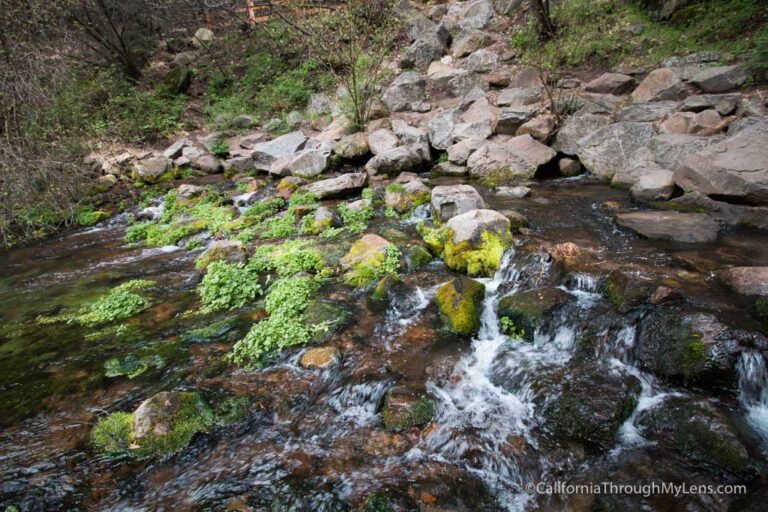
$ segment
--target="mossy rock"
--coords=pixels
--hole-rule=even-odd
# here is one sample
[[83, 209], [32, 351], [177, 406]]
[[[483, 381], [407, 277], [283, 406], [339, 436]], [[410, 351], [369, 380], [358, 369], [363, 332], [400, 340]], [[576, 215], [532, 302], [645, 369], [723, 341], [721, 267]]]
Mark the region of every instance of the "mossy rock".
[[658, 443], [666, 450], [673, 450], [688, 461], [693, 460], [716, 466], [732, 473], [740, 475], [754, 472], [755, 468], [751, 463], [748, 452], [736, 430], [726, 416], [706, 399], [694, 397], [671, 397], [658, 406], [643, 412], [638, 421], [644, 436]]
[[485, 285], [465, 276], [459, 276], [440, 286], [437, 292], [437, 303], [442, 318], [447, 328], [451, 331], [459, 334], [471, 336], [479, 330], [481, 323], [481, 316], [482, 304], [485, 292]]
[[420, 244], [415, 244], [408, 248], [407, 252], [407, 256], [410, 270], [416, 270], [430, 263], [433, 259], [433, 257], [429, 250], [424, 246]]
[[181, 340], [186, 343], [209, 343], [221, 341], [230, 341], [228, 338], [230, 334], [235, 332], [242, 322], [240, 318], [237, 317], [233, 318], [229, 318], [211, 323], [204, 326], [188, 330], [181, 334]]
[[506, 326], [504, 334], [512, 334], [510, 329], [514, 329], [514, 334], [529, 342], [533, 341], [534, 334], [543, 316], [568, 301], [571, 296], [566, 292], [556, 287], [549, 287], [523, 291], [504, 297], [500, 300], [497, 308], [498, 316], [502, 319], [506, 317], [507, 321], [502, 320], [502, 325]]
[[436, 405], [434, 400], [406, 388], [399, 387], [391, 390], [387, 393], [382, 413], [382, 420], [385, 427], [390, 430], [397, 432], [407, 431], [413, 427], [422, 427], [430, 422], [435, 413]]
[[442, 257], [448, 268], [465, 273], [470, 276], [479, 276], [492, 277], [499, 267], [504, 253], [510, 244], [511, 237], [504, 237], [485, 230], [477, 242], [465, 241], [456, 244], [453, 240], [453, 234], [449, 233], [444, 247]]
[[390, 291], [397, 283], [399, 281], [396, 276], [387, 275], [380, 279], [371, 292], [370, 297], [373, 301], [383, 302], [388, 300]]
[[322, 343], [328, 340], [332, 334], [341, 329], [346, 323], [350, 316], [349, 311], [340, 305], [315, 299], [311, 301], [304, 313], [305, 324], [309, 326], [318, 327], [318, 330], [314, 333], [309, 341], [311, 343]]
[[401, 254], [394, 244], [375, 234], [366, 234], [356, 242], [352, 246], [347, 254], [338, 261], [345, 272], [344, 276], [347, 283], [357, 288], [366, 288], [385, 275], [396, 275], [401, 264], [400, 260]]
[[187, 446], [195, 434], [208, 431], [214, 425], [214, 412], [197, 392], [161, 392], [146, 400], [132, 413], [117, 412], [101, 419], [97, 423], [91, 433], [91, 440], [95, 448], [100, 452], [112, 456], [127, 455], [146, 457], [176, 453]]
[[616, 376], [607, 371], [601, 371], [597, 368], [576, 368], [572, 375], [568, 376], [560, 396], [547, 407], [544, 414], [547, 427], [555, 436], [558, 441], [567, 440], [580, 442], [589, 447], [604, 450], [609, 449], [614, 445], [618, 431], [623, 423], [634, 411], [641, 388], [639, 380], [632, 376]]
[[248, 251], [242, 242], [234, 240], [219, 240], [211, 243], [195, 262], [196, 269], [206, 269], [213, 261], [224, 261], [230, 263], [245, 263], [248, 257]]
[[602, 287], [602, 294], [610, 303], [620, 311], [625, 312], [646, 302], [649, 298], [656, 286], [654, 282], [632, 274], [619, 270], [614, 270], [608, 276]]

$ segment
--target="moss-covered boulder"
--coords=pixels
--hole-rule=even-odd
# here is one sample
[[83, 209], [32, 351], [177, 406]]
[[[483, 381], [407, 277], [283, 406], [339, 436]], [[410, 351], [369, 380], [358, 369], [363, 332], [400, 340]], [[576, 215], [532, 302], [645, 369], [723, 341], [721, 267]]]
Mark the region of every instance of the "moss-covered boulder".
[[482, 276], [491, 277], [499, 267], [504, 253], [511, 243], [510, 222], [507, 218], [495, 211], [482, 209], [469, 211], [451, 218], [443, 227], [435, 229], [422, 228], [422, 236], [433, 251], [440, 256], [451, 269], [463, 272], [470, 276]]
[[459, 276], [440, 286], [437, 292], [437, 302], [440, 313], [447, 328], [453, 332], [464, 335], [473, 335], [480, 329], [482, 304], [485, 292], [485, 286], [479, 282], [464, 276]]
[[197, 392], [161, 392], [146, 400], [132, 413], [117, 412], [101, 419], [97, 423], [91, 433], [91, 441], [98, 451], [112, 456], [128, 454], [143, 457], [175, 453], [186, 447], [196, 433], [209, 431], [214, 423], [214, 412]]
[[200, 256], [196, 261], [196, 267], [199, 269], [204, 269], [208, 267], [211, 262], [218, 261], [225, 261], [231, 263], [244, 263], [248, 257], [248, 250], [241, 241], [231, 240], [218, 240], [212, 242]]
[[313, 214], [304, 217], [302, 227], [302, 231], [306, 234], [319, 234], [331, 228], [341, 226], [341, 221], [336, 213], [331, 210], [330, 208], [321, 206], [315, 209]]
[[648, 301], [657, 285], [651, 280], [639, 275], [619, 270], [614, 270], [608, 276], [602, 286], [602, 294], [610, 303], [620, 311], [625, 312]]
[[731, 385], [736, 379], [736, 366], [738, 355], [741, 350], [738, 342], [757, 343], [765, 343], [765, 337], [756, 333], [736, 331], [721, 323], [713, 315], [686, 309], [684, 305], [669, 304], [657, 307], [646, 316], [640, 324], [636, 353], [638, 361], [643, 368], [661, 377], [677, 383], [683, 382], [714, 387], [722, 385]]
[[565, 440], [580, 442], [589, 447], [605, 450], [613, 446], [618, 432], [622, 424], [634, 411], [641, 388], [639, 380], [632, 376], [620, 376], [592, 367], [578, 367], [566, 378], [561, 395], [550, 403], [544, 412], [546, 427], [553, 434], [555, 439], [561, 442]]
[[385, 205], [398, 213], [403, 214], [408, 213], [416, 207], [429, 202], [431, 197], [431, 189], [419, 180], [414, 180], [403, 183], [393, 183], [387, 186], [385, 190]]
[[431, 262], [434, 258], [427, 248], [420, 244], [415, 244], [407, 249], [407, 257], [408, 265], [410, 270], [415, 270]]
[[436, 406], [434, 401], [426, 396], [404, 387], [398, 387], [389, 391], [386, 396], [382, 412], [382, 420], [385, 427], [390, 430], [397, 432], [407, 431], [413, 427], [422, 427], [429, 423], [434, 415]]
[[733, 426], [724, 413], [719, 410], [706, 398], [682, 397], [670, 397], [659, 405], [642, 413], [637, 421], [643, 436], [657, 443], [662, 449], [672, 451], [687, 461], [694, 461], [715, 467], [738, 475], [754, 472], [747, 449]]
[[358, 288], [365, 288], [386, 275], [397, 275], [401, 264], [401, 253], [394, 244], [375, 234], [366, 234], [353, 244], [348, 253], [338, 261], [345, 272], [344, 276], [347, 283]]
[[521, 338], [529, 342], [533, 341], [534, 334], [543, 316], [552, 311], [569, 300], [571, 296], [566, 292], [556, 287], [547, 287], [518, 292], [502, 298], [499, 302], [497, 310], [502, 323], [501, 327], [504, 334]]

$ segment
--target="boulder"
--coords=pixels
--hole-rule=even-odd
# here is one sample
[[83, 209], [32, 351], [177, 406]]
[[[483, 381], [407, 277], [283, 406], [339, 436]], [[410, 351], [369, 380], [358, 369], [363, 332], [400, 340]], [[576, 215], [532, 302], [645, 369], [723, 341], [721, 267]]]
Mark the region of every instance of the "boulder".
[[214, 33], [209, 29], [204, 27], [200, 27], [195, 33], [192, 40], [193, 45], [199, 48], [207, 47], [211, 44], [214, 39]]
[[368, 135], [363, 132], [359, 132], [345, 136], [334, 145], [334, 153], [342, 158], [351, 160], [358, 159], [365, 156], [369, 152]]
[[378, 129], [372, 132], [368, 135], [368, 144], [370, 151], [373, 155], [376, 155], [390, 149], [397, 147], [400, 143], [399, 139], [390, 129], [382, 128], [383, 129]]
[[691, 83], [707, 93], [721, 93], [736, 89], [742, 86], [746, 81], [749, 75], [745, 67], [738, 65], [730, 65], [705, 68], [694, 75], [690, 80]]
[[708, 109], [694, 115], [689, 126], [689, 132], [693, 134], [698, 134], [702, 133], [707, 134], [714, 133], [722, 121], [721, 116], [713, 109]]
[[369, 175], [386, 174], [398, 174], [402, 172], [409, 171], [418, 170], [423, 163], [423, 158], [421, 153], [412, 146], [399, 146], [381, 152], [369, 160], [365, 165], [365, 169]]
[[400, 214], [410, 212], [413, 208], [430, 201], [431, 189], [418, 180], [413, 180], [403, 183], [395, 183], [386, 187], [385, 194], [385, 204]]
[[449, 7], [449, 11], [448, 16], [454, 19], [459, 26], [466, 29], [484, 29], [489, 25], [494, 15], [494, 9], [490, 0], [474, 0], [466, 3], [457, 3]]
[[339, 197], [358, 192], [364, 188], [368, 181], [368, 173], [348, 173], [334, 178], [317, 181], [300, 187], [300, 191], [313, 194], [319, 199]]
[[254, 144], [251, 149], [250, 158], [251, 168], [259, 170], [268, 171], [274, 162], [279, 159], [291, 156], [299, 150], [303, 148], [307, 141], [307, 137], [300, 131], [296, 131], [281, 136], [267, 142], [262, 142]]
[[437, 291], [437, 303], [440, 314], [448, 330], [458, 334], [470, 336], [475, 334], [480, 329], [482, 305], [485, 292], [485, 286], [477, 281], [464, 276], [459, 276], [440, 286]]
[[446, 48], [440, 41], [436, 35], [429, 32], [413, 42], [409, 47], [404, 50], [400, 60], [400, 67], [404, 69], [426, 69], [431, 62], [438, 59], [444, 55]]
[[530, 88], [512, 88], [506, 89], [500, 92], [497, 98], [496, 104], [500, 107], [506, 106], [513, 107], [521, 107], [535, 104], [541, 102], [541, 91], [540, 87], [534, 87]]
[[331, 160], [331, 151], [320, 149], [305, 149], [300, 152], [294, 157], [293, 157], [288, 165], [288, 169], [291, 175], [301, 177], [314, 177], [320, 175], [329, 168]]
[[665, 169], [660, 169], [643, 175], [634, 183], [630, 189], [630, 194], [635, 200], [642, 201], [653, 201], [666, 200], [670, 198], [674, 190], [673, 172]]
[[690, 96], [683, 101], [680, 110], [684, 112], [701, 112], [701, 111], [714, 108], [720, 115], [724, 116], [729, 115], [735, 112], [739, 103], [740, 98], [740, 94], [707, 94], [703, 95], [698, 95]]
[[498, 53], [485, 49], [479, 49], [470, 54], [462, 63], [463, 68], [479, 73], [484, 73], [493, 70], [498, 65]]
[[484, 138], [469, 138], [460, 141], [447, 148], [447, 153], [449, 162], [463, 166], [469, 157], [484, 140]]
[[189, 166], [195, 169], [199, 169], [209, 174], [215, 174], [223, 171], [223, 166], [221, 161], [213, 155], [207, 153], [196, 157], [189, 158]]
[[632, 99], [636, 102], [647, 102], [667, 100], [681, 100], [686, 94], [685, 86], [680, 78], [673, 70], [666, 68], [661, 68], [653, 71], [648, 75], [632, 93]]
[[414, 106], [422, 102], [425, 96], [426, 81], [419, 72], [410, 71], [401, 74], [394, 80], [382, 97], [382, 100], [386, 105], [390, 112], [398, 112], [406, 110], [413, 110]]
[[632, 163], [636, 152], [647, 147], [654, 133], [652, 123], [616, 123], [604, 127], [580, 139], [576, 144], [577, 148], [576, 153], [582, 163], [589, 171], [598, 176], [610, 178], [620, 169], [627, 167]]
[[571, 156], [576, 155], [578, 150], [578, 141], [583, 138], [611, 124], [610, 118], [602, 115], [587, 114], [576, 116], [570, 116], [565, 120], [556, 134], [553, 146], [555, 150]]
[[365, 234], [353, 244], [348, 253], [339, 260], [340, 267], [345, 271], [345, 281], [359, 288], [367, 287], [383, 274], [387, 257], [396, 247], [389, 241], [375, 234]]
[[430, 143], [435, 148], [441, 150], [447, 149], [453, 142], [453, 137], [452, 135], [457, 118], [456, 112], [452, 110], [448, 110], [440, 113], [435, 116], [429, 121], [427, 130]]
[[747, 128], [735, 135], [687, 156], [679, 164], [675, 170], [674, 179], [676, 184], [686, 191], [697, 191], [703, 194], [724, 196], [732, 199], [757, 205], [768, 205], [768, 133]]
[[562, 157], [558, 162], [559, 173], [563, 176], [568, 177], [572, 177], [580, 175], [583, 171], [581, 164], [578, 160], [566, 157]]
[[503, 297], [499, 302], [497, 308], [498, 315], [502, 322], [502, 329], [505, 334], [512, 335], [529, 342], [534, 341], [534, 335], [543, 317], [571, 299], [570, 294], [556, 287], [547, 287], [522, 291]]
[[690, 127], [695, 115], [691, 112], [676, 112], [668, 115], [659, 126], [659, 134], [686, 134], [690, 133]]
[[617, 115], [616, 122], [645, 122], [658, 121], [676, 110], [678, 106], [678, 102], [674, 101], [657, 101], [646, 103], [634, 103], [620, 110]]
[[324, 347], [319, 347], [311, 348], [302, 354], [299, 363], [303, 368], [318, 369], [325, 369], [337, 365], [341, 358], [340, 352], [335, 347], [329, 346]]
[[601, 292], [604, 298], [618, 310], [623, 313], [646, 303], [654, 288], [654, 282], [647, 277], [636, 272], [626, 271], [617, 269], [610, 272], [602, 284], [601, 288]]
[[555, 121], [554, 116], [548, 115], [543, 115], [526, 122], [519, 127], [516, 133], [519, 136], [527, 134], [531, 136], [534, 139], [544, 144], [548, 143], [555, 126]]
[[630, 76], [618, 73], [606, 73], [585, 85], [584, 90], [588, 92], [604, 94], [623, 94], [632, 89], [635, 84], [634, 78]]
[[437, 186], [431, 192], [431, 203], [435, 213], [435, 217], [441, 222], [445, 222], [453, 217], [470, 211], [479, 209], [484, 207], [485, 203], [475, 188], [470, 185], [463, 184], [455, 185]]
[[[708, 137], [692, 135], [668, 134], [659, 134], [652, 138], [648, 148], [652, 160], [656, 162], [662, 167], [668, 169], [673, 170], [690, 155], [694, 154], [704, 148], [722, 140], [722, 137]], [[636, 155], [640, 160], [640, 154]]]
[[193, 144], [190, 139], [185, 138], [179, 140], [175, 142], [165, 150], [163, 151], [162, 155], [164, 158], [173, 159], [178, 158], [182, 153], [183, 149]]
[[177, 200], [190, 200], [203, 195], [207, 190], [203, 187], [199, 186], [190, 184], [181, 184], [177, 189]]
[[133, 179], [150, 182], [155, 181], [171, 168], [172, 164], [171, 159], [163, 156], [140, 160], [134, 163]]
[[496, 133], [501, 134], [516, 135], [518, 128], [538, 114], [538, 109], [534, 107], [509, 107], [507, 108], [502, 108], [499, 115], [496, 127]]
[[636, 211], [638, 212], [621, 213], [616, 216], [616, 220], [619, 225], [636, 232], [645, 237], [657, 240], [666, 240], [687, 243], [711, 243], [717, 240], [718, 226], [707, 214], [689, 213], [684, 213], [672, 211]]
[[718, 277], [724, 284], [736, 292], [740, 294], [749, 296], [756, 295], [768, 296], [768, 267], [734, 267], [719, 272]]
[[446, 239], [441, 254], [447, 266], [454, 270], [465, 273], [470, 276], [491, 276], [498, 270], [504, 253], [511, 243], [510, 220], [494, 210], [478, 209], [451, 217], [445, 225]]
[[392, 120], [392, 129], [395, 134], [400, 140], [402, 146], [408, 146], [420, 156], [424, 162], [431, 160], [431, 153], [427, 131], [418, 127], [412, 126], [401, 120]]
[[214, 261], [225, 261], [231, 263], [245, 263], [248, 257], [248, 251], [241, 241], [233, 240], [216, 240], [211, 242], [205, 250], [196, 261], [196, 267], [199, 269], [206, 269], [208, 265]]
[[463, 30], [454, 40], [452, 44], [451, 53], [454, 58], [461, 58], [466, 56], [477, 50], [481, 49], [487, 46], [491, 43], [491, 37], [489, 33], [479, 30]]
[[439, 163], [432, 168], [432, 172], [439, 175], [458, 176], [465, 176], [469, 172], [466, 166], [458, 165], [452, 162], [448, 161]]

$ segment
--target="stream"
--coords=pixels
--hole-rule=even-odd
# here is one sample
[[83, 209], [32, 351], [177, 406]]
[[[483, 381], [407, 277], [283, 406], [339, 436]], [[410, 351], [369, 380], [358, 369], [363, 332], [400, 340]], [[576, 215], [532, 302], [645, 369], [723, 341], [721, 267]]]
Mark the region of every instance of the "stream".
[[[183, 314], [196, 304], [195, 288], [202, 276], [193, 263], [200, 252], [174, 247], [148, 248], [124, 243], [127, 215], [0, 254], [0, 506], [17, 505], [21, 511], [53, 510], [174, 511], [181, 510], [360, 511], [371, 492], [388, 496], [392, 508], [364, 510], [747, 510], [768, 498], [768, 386], [767, 347], [755, 341], [734, 351], [731, 371], [717, 384], [683, 382], [649, 369], [640, 346], [649, 332], [644, 321], [654, 307], [646, 302], [617, 309], [602, 292], [608, 275], [616, 269], [681, 291], [686, 308], [711, 315], [738, 332], [765, 333], [740, 298], [719, 284], [712, 271], [729, 266], [768, 265], [768, 234], [746, 228], [722, 232], [717, 245], [692, 245], [646, 240], [618, 228], [612, 218], [615, 208], [634, 208], [625, 193], [583, 178], [545, 181], [535, 185], [533, 198], [506, 199], [478, 186], [490, 209], [514, 209], [528, 218], [531, 230], [517, 236], [494, 277], [486, 278], [480, 330], [471, 340], [444, 331], [435, 301], [437, 288], [454, 275], [439, 259], [403, 275], [386, 306], [372, 304], [364, 294], [334, 282], [324, 294], [348, 310], [351, 320], [328, 341], [342, 353], [340, 364], [324, 370], [303, 369], [298, 360], [306, 348], [294, 347], [265, 368], [248, 370], [232, 366], [223, 358], [253, 323], [253, 308], [209, 315]], [[167, 390], [200, 390], [212, 404], [230, 396], [247, 396], [252, 401], [246, 419], [196, 436], [185, 451], [152, 461], [98, 456], [87, 441], [92, 425], [104, 413], [131, 410], [154, 393]], [[159, 283], [152, 308], [120, 327], [87, 328], [68, 323], [44, 324], [37, 319], [80, 307], [128, 279], [150, 279]], [[529, 494], [529, 483], [555, 482], [660, 481], [747, 485], [747, 495], [583, 495]], [[688, 446], [664, 418], [679, 418], [675, 404], [707, 411], [739, 439], [750, 461], [749, 469], [726, 468], [703, 456], [699, 445]], [[616, 427], [615, 440], [582, 443], [563, 437], [563, 395], [580, 397], [574, 408], [595, 406], [601, 415], [629, 394], [636, 397]], [[563, 299], [540, 320], [530, 341], [502, 334], [498, 309], [503, 296], [546, 288]], [[436, 412], [428, 427], [394, 434], [382, 427], [381, 406], [387, 392], [401, 385], [430, 395], [436, 403]], [[550, 256], [552, 245], [571, 241], [591, 255], [588, 264], [565, 268]], [[106, 376], [105, 362], [132, 355], [152, 362], [138, 377]], [[387, 238], [386, 230], [397, 230], [408, 241], [417, 241], [416, 221], [430, 215], [423, 207], [410, 219], [368, 227]], [[458, 182], [440, 177], [432, 185]]]

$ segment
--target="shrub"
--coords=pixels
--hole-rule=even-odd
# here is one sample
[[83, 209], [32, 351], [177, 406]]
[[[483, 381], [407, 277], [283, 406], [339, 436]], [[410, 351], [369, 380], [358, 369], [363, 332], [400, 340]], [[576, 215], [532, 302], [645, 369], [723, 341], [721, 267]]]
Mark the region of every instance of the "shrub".
[[223, 261], [214, 261], [207, 268], [206, 274], [197, 289], [203, 305], [202, 311], [206, 313], [210, 312], [235, 309], [243, 306], [261, 294], [261, 288], [257, 280], [257, 274], [243, 264], [236, 264]]

